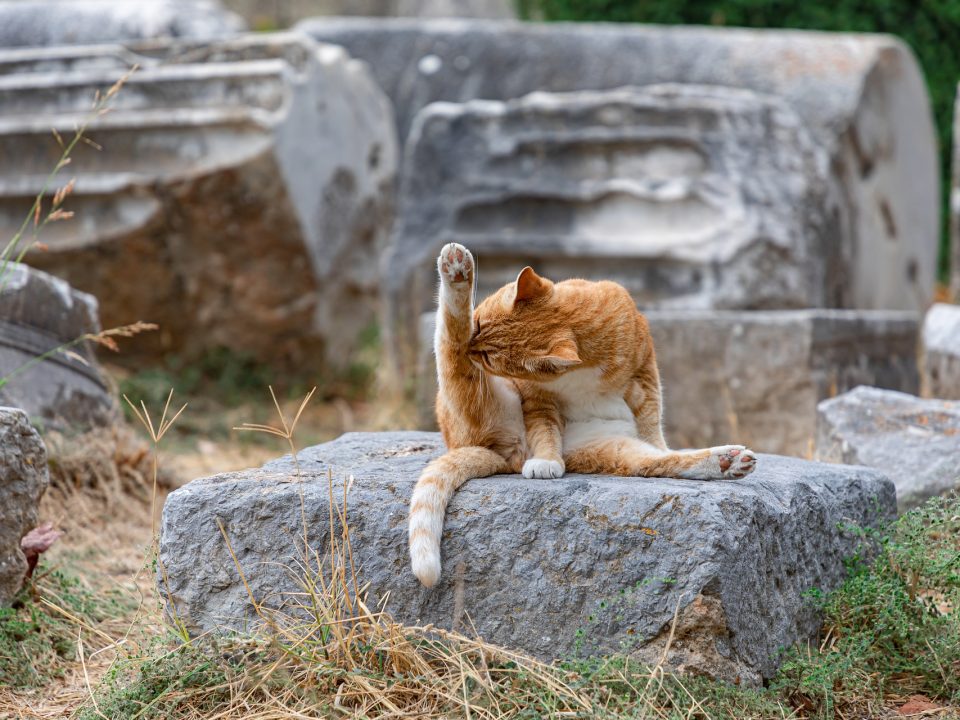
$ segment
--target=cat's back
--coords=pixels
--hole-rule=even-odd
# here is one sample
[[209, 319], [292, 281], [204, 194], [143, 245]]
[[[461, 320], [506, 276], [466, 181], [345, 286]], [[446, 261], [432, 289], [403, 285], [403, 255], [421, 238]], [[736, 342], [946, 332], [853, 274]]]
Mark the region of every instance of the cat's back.
[[560, 303], [567, 302], [572, 303], [574, 307], [584, 308], [583, 303], [587, 303], [586, 307], [604, 307], [608, 313], [636, 311], [636, 305], [629, 292], [625, 287], [616, 282], [608, 280], [593, 281], [576, 278], [557, 282], [555, 286], [555, 297]]

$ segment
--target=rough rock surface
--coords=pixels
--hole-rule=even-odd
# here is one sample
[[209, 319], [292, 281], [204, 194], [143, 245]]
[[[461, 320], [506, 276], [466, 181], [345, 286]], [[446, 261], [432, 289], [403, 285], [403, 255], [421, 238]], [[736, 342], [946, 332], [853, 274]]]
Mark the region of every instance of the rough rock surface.
[[262, 0], [222, 0], [226, 6], [246, 18], [252, 26], [288, 27], [298, 21], [320, 15], [331, 16], [396, 17], [452, 17], [498, 19], [512, 19], [517, 17], [516, 3], [512, 0], [285, 0], [266, 3]]
[[[939, 168], [934, 126], [922, 72], [907, 46], [893, 36], [652, 25], [500, 22], [340, 18], [315, 18], [297, 26], [319, 40], [344, 46], [354, 56], [367, 61], [396, 108], [401, 139], [407, 137], [418, 113], [432, 101], [513, 100], [535, 91], [564, 92], [675, 83], [738, 88], [779, 98], [794, 111], [829, 157], [830, 170], [841, 191], [834, 208], [844, 241], [830, 252], [842, 254], [850, 272], [843, 302], [829, 303], [832, 307], [923, 310], [932, 299], [940, 230], [938, 219]], [[651, 154], [666, 149], [650, 139]], [[587, 146], [595, 158], [598, 146]]]
[[[915, 313], [892, 311], [800, 310], [783, 311], [645, 311], [653, 334], [664, 395], [664, 429], [671, 447], [703, 447], [737, 442], [759, 451], [810, 458], [816, 431], [818, 402], [862, 384], [916, 393], [920, 384], [916, 356], [920, 320]], [[435, 429], [436, 370], [432, 342], [435, 313], [425, 313], [421, 319], [416, 394], [420, 428]]]
[[858, 467], [839, 467], [774, 456], [761, 456], [757, 472], [741, 482], [721, 483], [571, 475], [549, 483], [507, 475], [468, 482], [457, 492], [448, 510], [443, 543], [444, 575], [436, 589], [424, 590], [409, 571], [406, 538], [407, 501], [423, 465], [444, 450], [438, 433], [396, 433], [354, 433], [299, 453], [303, 481], [299, 483], [289, 456], [252, 470], [195, 480], [169, 495], [162, 516], [160, 556], [170, 583], [161, 582], [161, 595], [192, 632], [249, 626], [251, 613], [244, 587], [218, 527], [221, 522], [255, 597], [277, 605], [298, 586], [284, 565], [294, 562], [302, 535], [301, 492], [310, 545], [324, 556], [328, 534], [328, 470], [333, 474], [333, 498], [342, 503], [344, 478], [352, 476], [347, 502], [354, 563], [376, 598], [390, 592], [389, 608], [399, 620], [464, 628], [469, 619], [485, 639], [547, 657], [635, 650], [658, 658], [669, 623], [679, 607], [681, 632], [672, 649], [672, 664], [752, 684], [774, 673], [781, 650], [815, 633], [818, 620], [802, 594], [812, 588], [833, 589], [845, 575], [843, 561], [859, 543], [849, 525], [872, 525], [895, 512], [893, 484], [875, 470]]
[[244, 21], [239, 16], [224, 10], [217, 0], [138, 0], [134, 2], [111, 0], [1, 0], [0, 5], [0, 47], [72, 45], [148, 39], [186, 37], [203, 38], [227, 35], [245, 30]]
[[863, 384], [916, 394], [920, 383], [916, 357], [920, 319], [915, 313], [890, 311], [803, 310], [776, 312], [684, 312], [652, 311], [648, 313], [664, 390], [664, 420], [668, 441], [677, 447], [702, 447], [733, 442], [744, 444], [760, 452], [772, 452], [810, 458], [816, 431], [818, 402]]
[[39, 502], [48, 485], [48, 476], [46, 451], [38, 433], [30, 424], [27, 414], [16, 408], [0, 407], [0, 606], [6, 606], [20, 588], [27, 568], [27, 564], [20, 546], [21, 538], [38, 525]]
[[123, 358], [163, 351], [190, 357], [221, 346], [267, 361], [315, 361], [323, 351], [332, 363], [345, 362], [354, 339], [375, 316], [378, 271], [373, 261], [385, 244], [391, 219], [396, 143], [387, 100], [363, 63], [350, 59], [342, 49], [315, 43], [300, 34], [242, 35], [218, 42], [180, 41], [125, 47], [12, 50], [0, 53], [0, 156], [10, 159], [0, 170], [0, 237], [12, 235], [60, 151], [49, 132], [52, 125], [66, 134], [87, 111], [95, 89], [108, 87], [134, 60], [142, 67], [115, 98], [114, 111], [93, 123], [90, 136], [106, 149], [100, 153], [82, 144], [73, 156], [78, 182], [67, 204], [76, 219], [50, 225], [43, 238], [50, 250], [30, 253], [26, 260], [98, 296], [104, 326], [143, 320], [157, 322], [164, 330], [127, 345]]
[[[0, 277], [0, 377], [6, 377], [25, 364], [53, 349], [87, 334], [99, 332], [97, 300], [92, 296], [73, 289], [63, 280], [21, 264], [10, 263]], [[24, 409], [35, 424], [54, 429], [82, 429], [90, 426], [107, 424], [116, 418], [116, 406], [92, 349], [87, 343], [71, 347], [69, 353], [58, 353], [9, 379], [0, 389], [0, 404]]]
[[861, 464], [879, 469], [895, 482], [898, 507], [901, 512], [917, 506], [930, 497], [942, 494], [960, 486], [960, 403], [938, 400], [927, 400], [903, 393], [867, 387], [859, 387], [832, 399], [823, 401], [818, 408], [816, 459], [827, 462]]
[[925, 316], [923, 328], [924, 384], [924, 394], [931, 397], [953, 400], [960, 400], [960, 306], [939, 303], [932, 306]]

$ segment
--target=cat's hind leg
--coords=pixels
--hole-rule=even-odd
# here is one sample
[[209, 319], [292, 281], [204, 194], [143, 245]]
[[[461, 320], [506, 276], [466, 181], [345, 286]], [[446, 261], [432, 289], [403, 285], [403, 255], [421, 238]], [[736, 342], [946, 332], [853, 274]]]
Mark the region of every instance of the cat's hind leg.
[[610, 474], [624, 476], [657, 477], [703, 480], [738, 479], [746, 476], [756, 468], [756, 455], [746, 447], [735, 445], [721, 446], [700, 450], [665, 451], [645, 441], [627, 437], [619, 437], [595, 441], [565, 454], [566, 468], [571, 472]]
[[438, 581], [441, 573], [440, 544], [446, 507], [455, 490], [469, 479], [479, 478], [510, 471], [509, 463], [497, 453], [485, 447], [462, 447], [451, 450], [427, 465], [416, 484], [410, 503], [409, 527], [408, 534], [412, 571], [424, 586], [431, 587]]

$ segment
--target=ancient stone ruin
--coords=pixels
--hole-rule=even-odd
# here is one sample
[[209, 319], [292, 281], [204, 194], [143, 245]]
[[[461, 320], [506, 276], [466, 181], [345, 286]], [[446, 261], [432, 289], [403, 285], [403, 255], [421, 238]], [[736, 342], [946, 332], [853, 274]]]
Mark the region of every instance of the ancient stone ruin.
[[78, 45], [163, 38], [210, 38], [233, 34], [246, 29], [242, 18], [225, 10], [217, 0], [159, 0], [118, 2], [113, 0], [17, 0], [13, 2], [0, 2], [0, 47]]
[[932, 306], [925, 316], [922, 333], [923, 353], [923, 391], [926, 396], [951, 400], [960, 400], [960, 306], [941, 303]]
[[[415, 480], [426, 463], [445, 450], [438, 433], [400, 433], [354, 433], [299, 453], [300, 476], [290, 456], [252, 470], [197, 480], [171, 494], [164, 508], [159, 556], [165, 570], [158, 584], [168, 612], [194, 634], [220, 629], [248, 629], [257, 625], [241, 573], [258, 603], [292, 612], [302, 591], [297, 560], [304, 557], [302, 539], [306, 531], [310, 558], [329, 558], [330, 502], [346, 503], [354, 567], [371, 589], [371, 604], [389, 594], [388, 609], [399, 621], [475, 630], [487, 641], [520, 648], [544, 659], [628, 651], [653, 662], [659, 659], [675, 612], [679, 630], [671, 646], [668, 666], [752, 685], [773, 674], [786, 647], [814, 636], [818, 616], [803, 594], [812, 588], [830, 591], [846, 576], [844, 561], [862, 541], [854, 526], [870, 527], [893, 516], [896, 502], [892, 483], [878, 471], [762, 455], [756, 473], [739, 482], [703, 482], [571, 475], [549, 482], [508, 476], [470, 481], [456, 493], [447, 513], [443, 545], [445, 574], [436, 588], [425, 590], [408, 569], [406, 534], [407, 503]], [[340, 538], [341, 528], [335, 519], [333, 531]]]
[[96, 89], [106, 89], [135, 62], [141, 66], [116, 97], [113, 111], [92, 123], [89, 135], [104, 151], [80, 145], [71, 163], [78, 180], [69, 204], [77, 219], [50, 225], [43, 238], [49, 250], [30, 252], [25, 260], [97, 295], [106, 327], [142, 320], [159, 323], [163, 331], [129, 346], [124, 354], [170, 352], [191, 356], [219, 346], [272, 362], [344, 363], [356, 337], [374, 317], [379, 276], [373, 258], [385, 247], [391, 216], [396, 148], [388, 102], [363, 64], [350, 59], [342, 49], [316, 43], [300, 35], [245, 35], [222, 41], [167, 41], [137, 45], [0, 51], [0, 154], [10, 160], [0, 173], [0, 237], [12, 236], [61, 151], [49, 130], [54, 126], [66, 137], [88, 111]]
[[[109, 424], [117, 419], [116, 408], [107, 379], [100, 370], [92, 347], [86, 343], [70, 345], [69, 352], [48, 353], [61, 346], [72, 343], [82, 336], [99, 332], [98, 307], [94, 296], [72, 289], [65, 281], [21, 264], [9, 263], [4, 270], [0, 263], [0, 378], [8, 379], [0, 388], [0, 404], [23, 409], [34, 423], [46, 429], [75, 430]], [[42, 363], [33, 363], [34, 358], [50, 355]]]
[[31, 425], [26, 413], [16, 408], [0, 407], [0, 507], [3, 511], [0, 526], [0, 607], [7, 606], [21, 587], [27, 568], [27, 562], [21, 549], [21, 538], [37, 525], [39, 502], [49, 483], [46, 451], [38, 433]]
[[898, 507], [901, 512], [920, 505], [929, 498], [960, 488], [960, 403], [933, 399], [922, 399], [908, 394], [868, 387], [858, 387], [851, 391], [821, 403], [818, 410], [816, 458], [827, 462], [860, 464], [876, 468], [892, 479], [896, 486]]
[[[479, 246], [480, 275], [518, 260], [551, 265], [561, 272], [596, 277], [624, 275], [643, 258], [664, 260], [670, 271], [630, 275], [640, 306], [722, 307], [778, 309], [808, 305], [837, 308], [922, 310], [932, 297], [937, 246], [937, 165], [933, 126], [923, 78], [909, 50], [893, 37], [699, 28], [317, 18], [298, 25], [315, 38], [344, 45], [353, 55], [366, 60], [395, 105], [401, 138], [406, 139], [400, 209], [389, 265], [404, 268], [391, 276], [387, 328], [394, 365], [403, 375], [413, 366], [419, 313], [430, 307], [429, 260], [443, 243], [467, 233]], [[748, 282], [746, 289], [725, 294], [735, 283], [688, 259], [697, 247]], [[781, 182], [765, 185], [770, 197], [751, 188], [742, 163], [756, 157], [761, 173], [782, 169]], [[760, 281], [776, 253], [782, 253], [791, 278], [776, 295]], [[431, 173], [468, 191], [463, 203], [440, 191], [437, 198], [424, 193], [423, 176]], [[753, 137], [749, 147], [723, 148], [716, 135]], [[474, 177], [449, 153], [454, 147], [482, 167]], [[626, 112], [628, 95], [647, 105], [646, 113]], [[792, 214], [782, 204], [789, 198], [808, 204]], [[681, 83], [684, 89], [653, 91], [650, 86]], [[673, 233], [669, 242], [653, 230], [668, 225]], [[415, 251], [412, 234], [427, 229]], [[796, 163], [786, 170], [781, 152]], [[714, 100], [721, 87], [728, 101]], [[815, 250], [822, 263], [805, 254]]]
[[[863, 382], [916, 393], [915, 353], [919, 315], [932, 300], [938, 243], [936, 146], [926, 90], [914, 57], [902, 43], [890, 37], [702, 28], [316, 18], [298, 26], [319, 40], [340, 44], [366, 61], [393, 102], [404, 145], [397, 217], [384, 268], [387, 370], [403, 380], [415, 375], [421, 426], [432, 427], [433, 364], [428, 349], [436, 280], [432, 260], [444, 242], [459, 241], [476, 252], [480, 296], [508, 281], [527, 263], [549, 278], [611, 278], [627, 286], [657, 328], [659, 311], [699, 311], [701, 318], [660, 323], [655, 337], [665, 377], [668, 441], [680, 445], [713, 445], [738, 437], [763, 449], [810, 456], [818, 401]], [[778, 352], [741, 353], [727, 329], [755, 329]], [[718, 390], [750, 372], [755, 379], [736, 408]], [[852, 312], [805, 324], [789, 312], [803, 307]], [[721, 328], [702, 343], [693, 327]], [[713, 311], [742, 311], [736, 320]], [[900, 316], [861, 311], [905, 311]], [[793, 372], [805, 379], [784, 383]], [[712, 399], [704, 413], [702, 395]]]

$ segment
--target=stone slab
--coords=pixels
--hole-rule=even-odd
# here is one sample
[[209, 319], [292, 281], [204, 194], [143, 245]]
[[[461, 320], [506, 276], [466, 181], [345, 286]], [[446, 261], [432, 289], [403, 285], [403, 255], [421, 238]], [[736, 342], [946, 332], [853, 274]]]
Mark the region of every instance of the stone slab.
[[465, 103], [475, 99], [506, 101], [539, 91], [558, 93], [671, 83], [739, 89], [782, 100], [797, 116], [829, 158], [830, 169], [841, 191], [823, 211], [834, 213], [844, 233], [839, 251], [850, 267], [847, 303], [829, 303], [829, 307], [924, 310], [933, 297], [939, 240], [939, 164], [935, 129], [923, 75], [910, 49], [896, 37], [884, 35], [629, 24], [518, 22], [360, 18], [313, 18], [296, 26], [319, 40], [344, 46], [353, 56], [367, 61], [396, 109], [401, 140], [409, 137], [417, 115], [433, 102]]
[[217, 0], [7, 0], [0, 3], [0, 47], [79, 45], [144, 39], [190, 37], [212, 37], [233, 34], [246, 29], [241, 17], [224, 9]]
[[168, 40], [119, 46], [0, 51], [0, 155], [11, 160], [0, 171], [0, 236], [13, 235], [61, 152], [49, 133], [52, 126], [66, 135], [85, 117], [95, 90], [108, 88], [132, 61], [141, 67], [117, 96], [115, 110], [91, 124], [89, 135], [104, 148], [103, 153], [81, 144], [73, 155], [77, 184], [67, 203], [75, 219], [47, 226], [42, 238], [49, 250], [29, 253], [24, 260], [98, 296], [103, 324], [110, 327], [139, 320], [159, 323], [162, 332], [129, 342], [121, 361], [138, 361], [171, 352], [189, 360], [224, 347], [241, 356], [281, 366], [344, 366], [359, 335], [376, 319], [379, 269], [367, 259], [382, 252], [392, 220], [396, 143], [388, 102], [364, 66], [339, 48], [319, 44], [300, 34], [248, 34], [220, 40]]
[[252, 616], [247, 594], [217, 524], [222, 523], [255, 597], [277, 606], [298, 589], [292, 565], [297, 555], [305, 516], [309, 545], [324, 557], [329, 529], [328, 472], [332, 474], [333, 496], [339, 504], [348, 476], [347, 512], [354, 561], [362, 581], [371, 583], [372, 600], [390, 594], [388, 609], [402, 622], [466, 628], [471, 622], [484, 639], [546, 657], [634, 651], [655, 661], [675, 611], [684, 627], [673, 646], [670, 664], [753, 685], [775, 672], [782, 649], [814, 635], [819, 620], [803, 594], [812, 589], [831, 590], [846, 576], [843, 561], [860, 543], [852, 525], [875, 525], [894, 514], [893, 484], [874, 469], [827, 465], [774, 456], [761, 456], [757, 471], [743, 481], [719, 483], [571, 475], [548, 483], [509, 475], [469, 481], [455, 494], [447, 514], [443, 543], [444, 575], [433, 591], [423, 588], [409, 571], [406, 538], [407, 504], [415, 481], [425, 464], [444, 450], [438, 433], [354, 433], [299, 453], [300, 479], [289, 456], [256, 469], [196, 480], [168, 495], [161, 525], [160, 556], [169, 582], [161, 581], [161, 596], [191, 632], [251, 627]]
[[960, 306], [938, 303], [931, 307], [925, 316], [923, 328], [923, 388], [925, 396], [951, 400], [960, 400]]
[[895, 483], [899, 510], [903, 512], [919, 505], [929, 498], [960, 488], [960, 402], [922, 399], [909, 394], [867, 387], [859, 387], [818, 405], [816, 459], [828, 462], [861, 464], [882, 470]]
[[118, 418], [117, 408], [107, 379], [100, 368], [90, 342], [69, 347], [69, 352], [59, 352], [24, 371], [10, 376], [24, 365], [58, 347], [100, 330], [97, 301], [93, 296], [76, 290], [60, 279], [22, 264], [8, 263], [4, 272], [0, 263], [0, 377], [9, 378], [0, 388], [0, 404], [21, 408], [29, 415], [31, 422], [45, 430], [78, 431], [112, 423]]
[[47, 454], [39, 435], [31, 425], [26, 413], [16, 408], [0, 407], [0, 607], [7, 606], [21, 587], [27, 567], [20, 543], [22, 537], [37, 526], [40, 500], [48, 485]]

